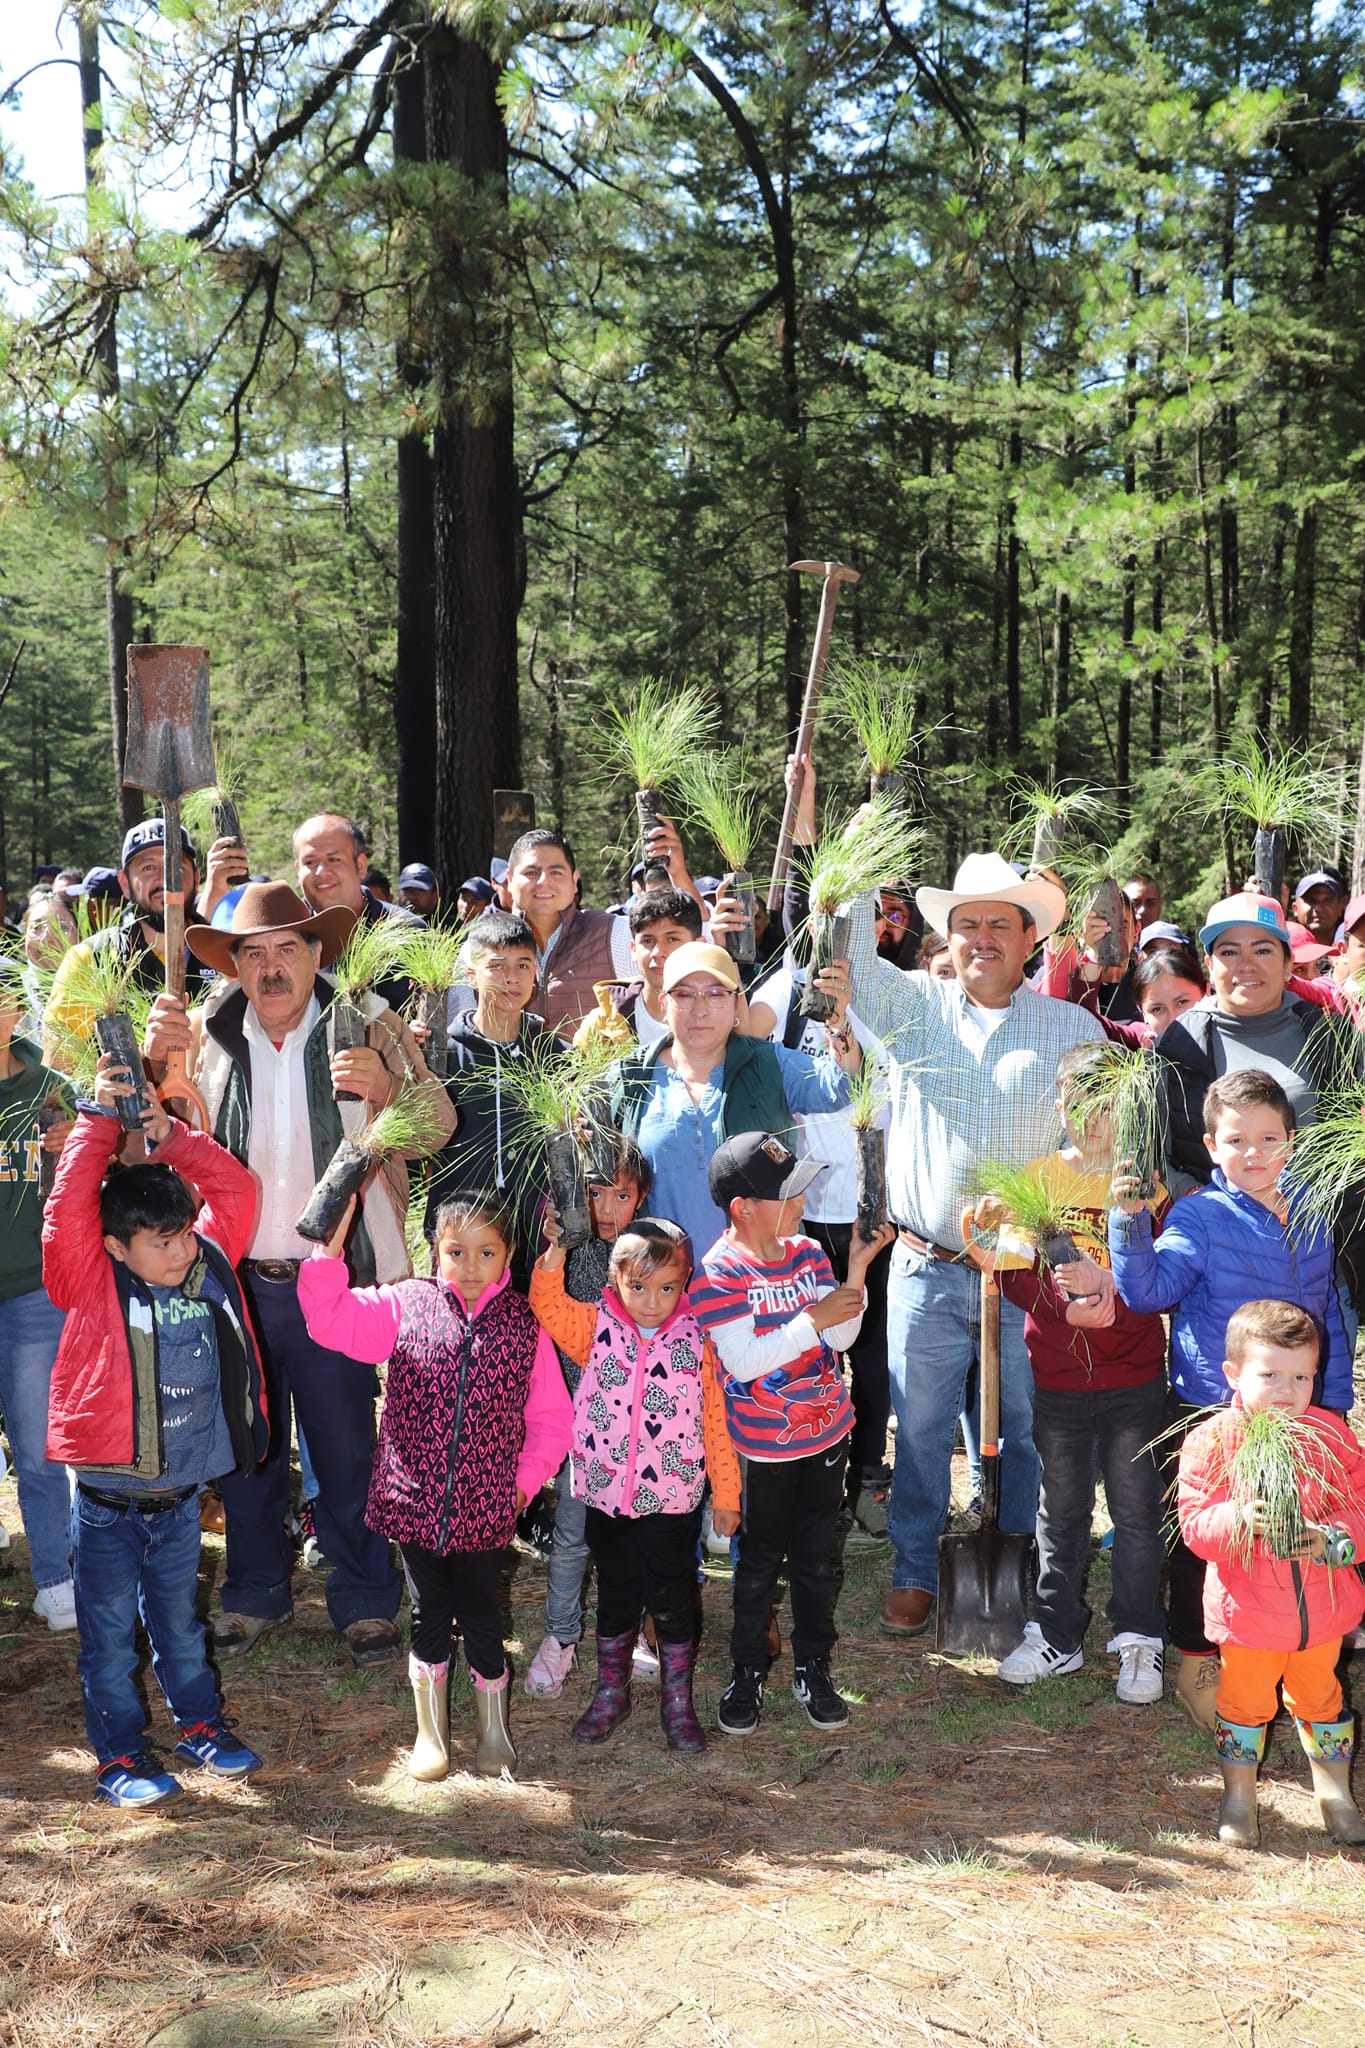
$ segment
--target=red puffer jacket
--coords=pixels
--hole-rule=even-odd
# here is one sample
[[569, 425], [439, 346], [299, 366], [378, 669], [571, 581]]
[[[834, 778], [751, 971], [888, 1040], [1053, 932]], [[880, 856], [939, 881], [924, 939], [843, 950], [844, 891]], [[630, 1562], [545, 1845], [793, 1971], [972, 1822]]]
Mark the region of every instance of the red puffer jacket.
[[[156, 1401], [138, 1401], [126, 1315], [115, 1264], [105, 1249], [100, 1218], [100, 1189], [124, 1132], [114, 1118], [82, 1113], [63, 1147], [43, 1223], [44, 1284], [55, 1305], [68, 1311], [51, 1380], [47, 1450], [50, 1460], [82, 1467], [132, 1467], [155, 1471]], [[211, 1137], [172, 1119], [170, 1135], [155, 1151], [155, 1162], [170, 1166], [191, 1184], [203, 1202], [195, 1227], [208, 1264], [210, 1295], [224, 1297], [217, 1318], [224, 1407], [239, 1470], [248, 1470], [265, 1452], [267, 1424], [258, 1350], [233, 1266], [245, 1255], [254, 1221], [258, 1189], [251, 1173]]]
[[[1205, 1630], [1210, 1639], [1247, 1648], [1293, 1651], [1330, 1641], [1356, 1628], [1365, 1613], [1365, 1587], [1354, 1567], [1331, 1569], [1317, 1560], [1279, 1560], [1258, 1544], [1248, 1567], [1233, 1550], [1236, 1514], [1226, 1474], [1243, 1413], [1235, 1395], [1231, 1407], [1189, 1433], [1180, 1455], [1178, 1505], [1180, 1528], [1189, 1549], [1209, 1562], [1204, 1595]], [[1302, 1491], [1305, 1519], [1346, 1529], [1365, 1558], [1365, 1449], [1339, 1416], [1311, 1406], [1303, 1416], [1323, 1440], [1323, 1455]]]

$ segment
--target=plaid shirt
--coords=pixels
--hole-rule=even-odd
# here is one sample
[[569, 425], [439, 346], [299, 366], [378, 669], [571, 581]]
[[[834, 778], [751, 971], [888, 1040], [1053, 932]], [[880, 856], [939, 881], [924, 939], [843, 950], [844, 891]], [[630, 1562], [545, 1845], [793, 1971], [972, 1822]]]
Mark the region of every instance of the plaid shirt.
[[1068, 1047], [1105, 1037], [1098, 1022], [1078, 1006], [1017, 987], [1007, 1015], [992, 1030], [984, 1028], [959, 983], [898, 970], [876, 954], [871, 897], [853, 903], [849, 948], [854, 1009], [887, 1048], [891, 1123], [886, 1149], [890, 1215], [922, 1237], [959, 1250], [962, 1246], [961, 1214], [978, 1192], [975, 1175], [985, 1160], [1021, 1164], [1057, 1148], [1064, 1132], [1055, 1105], [1057, 1064]]

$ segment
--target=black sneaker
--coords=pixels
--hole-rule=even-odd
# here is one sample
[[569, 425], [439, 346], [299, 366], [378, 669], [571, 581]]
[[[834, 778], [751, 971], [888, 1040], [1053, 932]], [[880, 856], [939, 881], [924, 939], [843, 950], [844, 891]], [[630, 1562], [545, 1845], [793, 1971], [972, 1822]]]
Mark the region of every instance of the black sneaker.
[[832, 1730], [845, 1726], [850, 1718], [848, 1706], [835, 1687], [831, 1678], [827, 1658], [814, 1658], [796, 1665], [792, 1690], [794, 1698], [803, 1706], [812, 1725], [820, 1730]]
[[754, 1731], [759, 1724], [763, 1702], [765, 1672], [758, 1668], [735, 1665], [732, 1679], [723, 1696], [718, 1711], [718, 1726], [722, 1732], [732, 1735], [743, 1735]]

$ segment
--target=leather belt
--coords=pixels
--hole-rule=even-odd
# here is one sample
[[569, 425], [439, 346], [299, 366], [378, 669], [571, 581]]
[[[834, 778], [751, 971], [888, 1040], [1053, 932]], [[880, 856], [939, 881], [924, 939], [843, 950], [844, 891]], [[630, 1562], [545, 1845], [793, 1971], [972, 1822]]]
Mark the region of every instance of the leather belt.
[[158, 1514], [171, 1511], [199, 1492], [198, 1485], [193, 1485], [171, 1494], [143, 1495], [115, 1495], [94, 1488], [78, 1480], [78, 1491], [94, 1503], [119, 1512], [131, 1511], [143, 1515]]
[[296, 1283], [302, 1262], [298, 1259], [248, 1259], [241, 1261], [240, 1270], [243, 1274], [274, 1284], [291, 1284]]
[[947, 1263], [962, 1263], [965, 1252], [946, 1247], [934, 1241], [924, 1239], [906, 1227], [897, 1225], [898, 1236], [908, 1247], [920, 1255]]

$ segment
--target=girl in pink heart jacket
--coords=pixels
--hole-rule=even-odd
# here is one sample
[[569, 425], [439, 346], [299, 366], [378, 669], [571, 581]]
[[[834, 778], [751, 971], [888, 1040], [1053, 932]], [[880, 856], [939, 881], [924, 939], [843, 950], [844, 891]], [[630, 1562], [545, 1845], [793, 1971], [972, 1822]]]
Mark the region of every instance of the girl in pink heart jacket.
[[694, 1754], [705, 1746], [692, 1704], [695, 1564], [705, 1480], [710, 1476], [715, 1527], [723, 1535], [738, 1527], [740, 1490], [738, 1461], [729, 1437], [714, 1349], [696, 1322], [685, 1290], [692, 1270], [688, 1235], [670, 1221], [634, 1221], [615, 1241], [602, 1300], [596, 1305], [574, 1301], [564, 1291], [562, 1249], [554, 1244], [537, 1263], [530, 1289], [531, 1306], [561, 1350], [584, 1368], [575, 1397], [571, 1456], [576, 1496], [586, 1501], [586, 1536], [597, 1569], [597, 1695], [571, 1731], [580, 1743], [603, 1742], [630, 1711], [630, 1670], [637, 1631], [646, 1612], [653, 1618], [660, 1662], [661, 1719], [669, 1748]]

